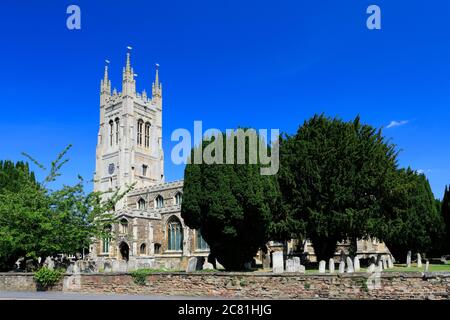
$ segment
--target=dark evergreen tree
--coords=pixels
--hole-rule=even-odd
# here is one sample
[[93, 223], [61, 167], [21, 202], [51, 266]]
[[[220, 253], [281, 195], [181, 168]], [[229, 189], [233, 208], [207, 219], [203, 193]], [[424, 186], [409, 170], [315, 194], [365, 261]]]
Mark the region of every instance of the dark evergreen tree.
[[[204, 150], [214, 142], [222, 138], [224, 147], [227, 145], [226, 140], [234, 139], [234, 164], [188, 164], [185, 169], [184, 177], [183, 198], [181, 213], [185, 223], [191, 228], [199, 230], [210, 248], [212, 254], [227, 270], [242, 270], [245, 263], [251, 262], [258, 250], [264, 248], [270, 236], [271, 231], [280, 232], [280, 226], [276, 224], [280, 203], [280, 194], [275, 176], [267, 175], [261, 175], [260, 168], [262, 167], [258, 156], [257, 164], [249, 164], [249, 140], [246, 138], [246, 149], [245, 164], [237, 164], [237, 140], [235, 136], [215, 136], [209, 141], [203, 141], [198, 150]], [[223, 148], [223, 160], [227, 159]], [[194, 159], [195, 148], [190, 158]], [[222, 151], [218, 149], [213, 154]]]
[[393, 177], [390, 187], [391, 193], [384, 199], [385, 203], [384, 208], [390, 208], [381, 215], [377, 225], [378, 238], [385, 242], [391, 252], [398, 261], [404, 261], [408, 251], [417, 252], [424, 254], [428, 254], [436, 252], [441, 241], [443, 233], [443, 226], [442, 219], [436, 207], [435, 199], [428, 181], [424, 175], [408, 168], [400, 170]]
[[283, 200], [283, 208], [292, 220], [301, 221], [292, 231], [297, 237], [311, 239], [318, 260], [324, 260], [333, 256], [338, 241], [349, 239], [364, 238], [374, 231], [374, 223], [383, 211], [382, 200], [389, 191], [386, 184], [397, 166], [395, 146], [387, 141], [378, 130], [368, 125], [361, 124], [359, 116], [351, 122], [328, 118], [323, 115], [316, 115], [301, 126], [295, 135], [283, 138], [280, 147], [280, 165], [279, 182]]

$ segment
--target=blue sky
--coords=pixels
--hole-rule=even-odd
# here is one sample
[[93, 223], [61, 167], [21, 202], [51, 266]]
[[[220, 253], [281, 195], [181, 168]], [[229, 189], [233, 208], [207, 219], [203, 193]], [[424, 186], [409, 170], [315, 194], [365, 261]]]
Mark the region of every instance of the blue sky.
[[[138, 90], [150, 90], [156, 61], [160, 64], [160, 77], [163, 83], [163, 140], [166, 156], [166, 181], [182, 179], [184, 167], [170, 163], [170, 152], [175, 143], [170, 141], [171, 132], [178, 127], [193, 130], [194, 120], [202, 120], [204, 129], [213, 127], [221, 129], [249, 126], [257, 128], [278, 128], [287, 133], [294, 133], [299, 125], [317, 112], [349, 120], [360, 114], [363, 121], [377, 127], [385, 126], [384, 133], [402, 149], [399, 159], [401, 165], [424, 171], [429, 179], [436, 197], [442, 197], [444, 186], [450, 183], [450, 141], [448, 133], [450, 121], [450, 2], [446, 0], [414, 1], [397, 0], [295, 1], [151, 1], [33, 0], [29, 1], [3, 0], [0, 16], [0, 31], [2, 46], [0, 51], [1, 75], [0, 159], [22, 160], [21, 152], [26, 151], [47, 165], [69, 142], [74, 145], [60, 183], [73, 183], [77, 174], [92, 179], [95, 165], [95, 148], [99, 117], [99, 87], [105, 59], [111, 60], [110, 75], [114, 87], [121, 88], [121, 71], [125, 62], [126, 46], [132, 45], [132, 63], [136, 73]], [[366, 28], [366, 8], [373, 3], [379, 5], [382, 13], [382, 29], [371, 31]], [[75, 3], [81, 7], [81, 30], [66, 29], [66, 7]], [[393, 120], [402, 125], [386, 128]]]

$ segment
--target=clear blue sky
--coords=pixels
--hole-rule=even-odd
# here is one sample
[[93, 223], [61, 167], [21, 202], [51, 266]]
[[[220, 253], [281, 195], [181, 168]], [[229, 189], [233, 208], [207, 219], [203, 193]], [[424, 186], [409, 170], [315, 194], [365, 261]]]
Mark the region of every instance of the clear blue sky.
[[[401, 148], [400, 164], [424, 171], [429, 179], [436, 197], [442, 197], [444, 185], [450, 184], [450, 2], [446, 0], [414, 1], [397, 0], [237, 1], [171, 1], [36, 0], [32, 1], [3, 0], [0, 13], [1, 65], [0, 90], [1, 96], [0, 139], [0, 159], [22, 160], [21, 152], [25, 151], [47, 164], [69, 143], [74, 144], [61, 183], [73, 183], [77, 174], [91, 179], [95, 165], [95, 149], [99, 118], [99, 87], [105, 59], [110, 59], [110, 76], [115, 87], [121, 88], [121, 71], [125, 61], [126, 46], [132, 45], [132, 63], [138, 76], [137, 89], [150, 91], [155, 61], [161, 65], [160, 75], [164, 88], [163, 135], [166, 158], [165, 168], [167, 181], [183, 178], [183, 168], [170, 163], [170, 152], [175, 143], [170, 141], [171, 132], [177, 128], [193, 129], [193, 120], [202, 120], [205, 128], [215, 127], [221, 129], [249, 126], [257, 128], [277, 128], [292, 134], [302, 122], [315, 113], [324, 113], [348, 120], [360, 114], [363, 121], [378, 127], [387, 127], [393, 120], [403, 124], [383, 131]], [[382, 31], [371, 31], [366, 28], [366, 8], [371, 4], [380, 5], [382, 12]], [[82, 14], [82, 30], [72, 31], [66, 28], [66, 7], [71, 4], [79, 4]]]

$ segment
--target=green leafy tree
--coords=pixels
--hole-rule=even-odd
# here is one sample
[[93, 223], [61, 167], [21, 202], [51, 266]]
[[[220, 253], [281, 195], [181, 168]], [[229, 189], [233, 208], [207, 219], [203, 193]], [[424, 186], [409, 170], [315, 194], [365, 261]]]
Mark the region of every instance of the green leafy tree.
[[[108, 196], [97, 192], [88, 193], [84, 191], [84, 181], [79, 177], [79, 182], [72, 186], [65, 186], [56, 190], [49, 189], [48, 184], [53, 183], [60, 174], [61, 167], [68, 161], [64, 157], [70, 148], [69, 145], [52, 164], [48, 174], [41, 183], [36, 183], [34, 176], [28, 169], [28, 165], [18, 163], [13, 171], [9, 163], [0, 176], [10, 176], [12, 181], [8, 183], [3, 183], [4, 187], [0, 189], [0, 270], [10, 270], [17, 259], [21, 257], [35, 260], [39, 257], [43, 258], [63, 253], [68, 254], [75, 254], [86, 248], [94, 237], [100, 237], [105, 235], [106, 226], [114, 221], [112, 210], [115, 204], [128, 190], [124, 192], [117, 191]], [[32, 158], [26, 155], [32, 162], [45, 170], [43, 166]]]
[[290, 218], [299, 222], [291, 231], [300, 238], [310, 238], [319, 261], [333, 257], [338, 240], [362, 238], [369, 236], [377, 217], [383, 212], [381, 200], [388, 191], [387, 184], [389, 177], [397, 168], [395, 146], [387, 141], [380, 131], [368, 125], [361, 124], [359, 116], [350, 122], [328, 118], [323, 115], [316, 115], [301, 126], [295, 135], [283, 137], [280, 146], [280, 164], [279, 183], [283, 198], [283, 209]]
[[[264, 248], [271, 232], [282, 232], [282, 225], [277, 225], [280, 202], [280, 195], [275, 175], [261, 175], [260, 169], [262, 165], [258, 156], [256, 164], [250, 164], [249, 157], [249, 138], [245, 140], [246, 145], [245, 164], [237, 164], [237, 149], [238, 141], [235, 135], [220, 135], [202, 141], [197, 150], [205, 150], [214, 143], [223, 143], [223, 159], [226, 159], [225, 147], [230, 139], [234, 140], [234, 164], [187, 164], [184, 175], [183, 200], [181, 208], [181, 214], [186, 224], [191, 228], [199, 230], [210, 248], [211, 253], [227, 270], [240, 270], [244, 268], [244, 263], [251, 262], [259, 248]], [[216, 157], [222, 150], [216, 149], [212, 154]], [[192, 160], [196, 151], [195, 147], [192, 152]], [[262, 138], [254, 136], [257, 140]]]

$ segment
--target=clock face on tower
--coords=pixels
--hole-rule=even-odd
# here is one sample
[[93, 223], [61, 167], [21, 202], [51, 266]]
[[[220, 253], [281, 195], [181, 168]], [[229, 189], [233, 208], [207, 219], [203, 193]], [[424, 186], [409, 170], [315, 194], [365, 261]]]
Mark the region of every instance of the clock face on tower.
[[110, 175], [114, 173], [115, 167], [116, 166], [112, 163], [110, 164], [109, 164], [108, 168], [108, 172]]

